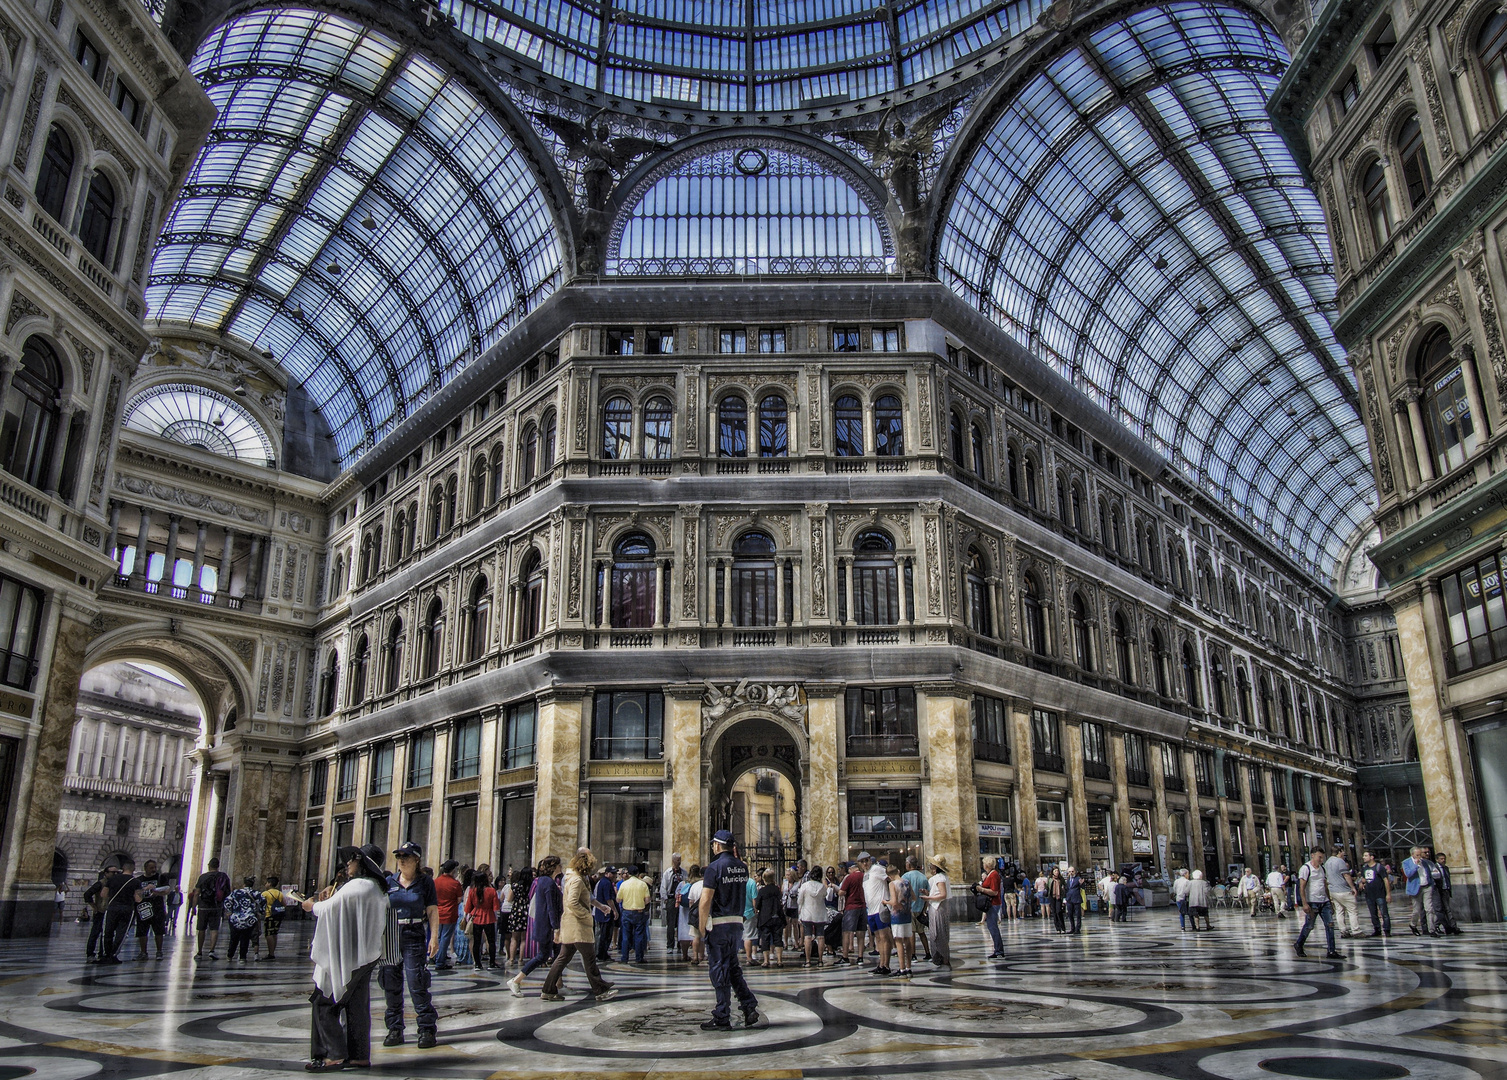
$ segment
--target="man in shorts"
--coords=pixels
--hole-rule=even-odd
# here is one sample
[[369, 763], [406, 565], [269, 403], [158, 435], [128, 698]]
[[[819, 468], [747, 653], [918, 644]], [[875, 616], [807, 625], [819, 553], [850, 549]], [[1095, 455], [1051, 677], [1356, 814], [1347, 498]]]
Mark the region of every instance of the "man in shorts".
[[[870, 854], [865, 851], [860, 853], [856, 861], [848, 865], [848, 872], [839, 885], [840, 900], [842, 911], [843, 951], [837, 962], [841, 964], [862, 962], [866, 909], [864, 893], [864, 874], [871, 860]], [[855, 934], [857, 938], [856, 947], [856, 961], [853, 957], [855, 949]]]
[[197, 879], [191, 895], [189, 907], [191, 917], [197, 912], [196, 932], [198, 936], [198, 947], [195, 953], [195, 959], [215, 960], [214, 948], [217, 942], [222, 918], [222, 903], [229, 894], [231, 885], [229, 877], [219, 869], [221, 863], [217, 857], [208, 861], [208, 870]]
[[893, 941], [890, 930], [891, 919], [889, 873], [884, 859], [872, 860], [864, 876], [864, 890], [868, 930], [879, 952], [878, 964], [868, 973], [876, 975], [887, 976], [892, 974], [889, 961]]

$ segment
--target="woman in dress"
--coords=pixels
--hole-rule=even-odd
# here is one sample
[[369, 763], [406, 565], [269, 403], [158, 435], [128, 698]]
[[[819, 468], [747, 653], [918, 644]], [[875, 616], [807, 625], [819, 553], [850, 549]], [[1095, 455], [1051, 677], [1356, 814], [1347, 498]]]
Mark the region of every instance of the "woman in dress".
[[349, 878], [340, 888], [326, 889], [319, 900], [304, 900], [301, 907], [317, 917], [310, 957], [315, 964], [310, 1058], [304, 1069], [313, 1072], [332, 1071], [347, 1067], [365, 1067], [370, 1065], [370, 982], [373, 969], [381, 959], [389, 912], [388, 885], [381, 864], [384, 852], [376, 845], [340, 848], [337, 857]]
[[930, 873], [927, 890], [920, 897], [928, 902], [933, 963], [940, 967], [950, 967], [950, 929], [948, 919], [947, 904], [950, 893], [950, 885], [945, 855], [933, 855], [928, 865]]
[[548, 855], [540, 861], [530, 897], [527, 936], [533, 952], [516, 975], [508, 981], [509, 991], [516, 997], [523, 997], [523, 980], [535, 969], [552, 961], [558, 947], [556, 939], [560, 925], [562, 902], [560, 888], [554, 877], [561, 865], [559, 857]]
[[507, 963], [516, 969], [522, 963], [525, 938], [529, 920], [530, 902], [534, 880], [534, 870], [526, 867], [513, 872], [509, 888], [512, 903], [512, 907], [507, 917], [505, 932], [505, 945], [507, 956]]

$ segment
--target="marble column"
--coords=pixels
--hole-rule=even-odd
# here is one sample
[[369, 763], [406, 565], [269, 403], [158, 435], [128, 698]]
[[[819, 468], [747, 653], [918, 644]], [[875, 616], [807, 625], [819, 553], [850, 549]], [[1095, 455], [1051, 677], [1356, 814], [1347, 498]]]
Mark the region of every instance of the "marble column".
[[1436, 478], [1423, 422], [1420, 403], [1421, 393], [1417, 388], [1409, 388], [1404, 394], [1408, 423], [1415, 451], [1415, 456], [1420, 477], [1424, 483], [1430, 482]]
[[135, 557], [130, 578], [133, 587], [145, 582], [148, 568], [148, 556], [147, 552], [151, 523], [151, 510], [144, 506], [139, 509], [138, 528]]
[[962, 867], [964, 873], [972, 873], [977, 849], [977, 809], [972, 770], [972, 748], [970, 702], [944, 685], [921, 688], [924, 696], [923, 715], [929, 755], [929, 781], [922, 785], [923, 817], [929, 820], [930, 828], [925, 834], [930, 852], [944, 854], [950, 866]]
[[178, 544], [181, 519], [178, 514], [169, 515], [169, 527], [162, 578], [163, 584], [170, 590], [175, 583], [175, 565], [178, 555]]
[[1462, 380], [1464, 384], [1471, 413], [1476, 444], [1479, 447], [1484, 445], [1489, 436], [1489, 427], [1487, 415], [1484, 406], [1474, 360], [1474, 348], [1466, 341], [1455, 347], [1452, 352], [1452, 357], [1460, 363]]
[[62, 406], [59, 411], [52, 455], [49, 461], [43, 489], [49, 494], [58, 495], [67, 448], [72, 431], [73, 419], [78, 407], [70, 403]]
[[[1421, 483], [1412, 435], [1402, 408], [1399, 402], [1392, 410], [1395, 432], [1398, 441], [1399, 453], [1407, 489], [1414, 489]], [[1383, 433], [1377, 432], [1379, 439], [1383, 437]]]
[[[216, 585], [218, 594], [228, 596], [231, 582], [232, 566], [234, 543], [234, 531], [227, 527], [224, 531], [223, 546], [220, 559]], [[333, 601], [333, 596], [329, 599]]]
[[190, 598], [196, 601], [200, 598], [197, 594], [201, 587], [208, 527], [205, 522], [201, 521], [197, 523], [192, 573], [189, 585], [191, 591]]
[[118, 543], [119, 525], [121, 506], [117, 501], [111, 500], [109, 507], [109, 531], [104, 549], [106, 556], [116, 562], [116, 572], [118, 572], [118, 561], [115, 554]]
[[842, 687], [835, 685], [816, 684], [808, 682], [806, 688], [808, 707], [807, 713], [809, 774], [804, 810], [803, 837], [813, 865], [833, 866], [843, 856], [842, 839], [845, 830], [842, 826], [838, 790], [839, 748]]
[[19, 853], [13, 887], [3, 899], [11, 937], [48, 935], [52, 920], [52, 872], [64, 778], [66, 774], [86, 649], [92, 633], [84, 612], [65, 607], [59, 615], [50, 661], [43, 665], [39, 723], [25, 758], [24, 775], [18, 777], [17, 818], [20, 824]]
[[[1033, 749], [1029, 703], [1013, 700], [1009, 701], [1010, 735], [1017, 794], [1017, 820], [1012, 823], [1020, 865], [1029, 873], [1036, 873], [1040, 860]], [[966, 871], [971, 873], [975, 868], [970, 864]]]
[[1166, 863], [1160, 863], [1162, 847], [1160, 837], [1167, 836], [1168, 858], [1171, 859], [1170, 844], [1170, 832], [1165, 785], [1165, 769], [1160, 746], [1148, 738], [1148, 752], [1153, 800], [1152, 816], [1153, 826], [1153, 862], [1164, 876], [1170, 877], [1171, 868]]
[[1185, 747], [1181, 750], [1183, 757], [1183, 772], [1188, 800], [1188, 832], [1189, 868], [1203, 869], [1202, 811], [1202, 799], [1198, 791], [1196, 764], [1196, 755], [1192, 749]]
[[1081, 722], [1075, 719], [1064, 719], [1064, 757], [1069, 789], [1068, 821], [1069, 837], [1069, 856], [1075, 869], [1084, 870], [1091, 865], [1088, 822], [1088, 809], [1083, 770], [1084, 759]]
[[1116, 867], [1132, 860], [1132, 837], [1124, 734], [1115, 730], [1110, 735], [1112, 782], [1116, 793], [1113, 807], [1114, 823], [1113, 833], [1114, 863]]
[[567, 861], [580, 845], [579, 828], [583, 706], [583, 692], [547, 693], [538, 699], [537, 777], [535, 798], [534, 851], [536, 859], [546, 854], [555, 854]]

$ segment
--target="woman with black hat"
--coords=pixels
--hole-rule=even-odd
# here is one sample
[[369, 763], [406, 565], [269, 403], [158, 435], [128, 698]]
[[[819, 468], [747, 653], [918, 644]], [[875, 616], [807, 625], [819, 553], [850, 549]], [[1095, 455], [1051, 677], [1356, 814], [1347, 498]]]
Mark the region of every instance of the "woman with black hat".
[[343, 847], [336, 854], [350, 880], [325, 899], [302, 901], [303, 910], [314, 913], [317, 920], [310, 956], [315, 965], [310, 1059], [305, 1066], [306, 1071], [319, 1072], [370, 1064], [370, 983], [373, 970], [381, 958], [389, 908], [386, 877], [382, 868], [382, 850], [374, 844], [363, 848]]

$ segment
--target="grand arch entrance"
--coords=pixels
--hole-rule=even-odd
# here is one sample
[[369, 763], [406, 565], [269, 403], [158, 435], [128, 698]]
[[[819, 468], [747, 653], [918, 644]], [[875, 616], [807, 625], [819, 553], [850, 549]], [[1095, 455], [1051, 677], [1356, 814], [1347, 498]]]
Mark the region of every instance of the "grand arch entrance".
[[728, 828], [738, 841], [743, 860], [754, 866], [770, 866], [780, 874], [803, 853], [807, 822], [805, 812], [807, 773], [805, 733], [789, 722], [750, 708], [713, 728], [703, 749], [703, 804], [708, 810], [703, 836]]

